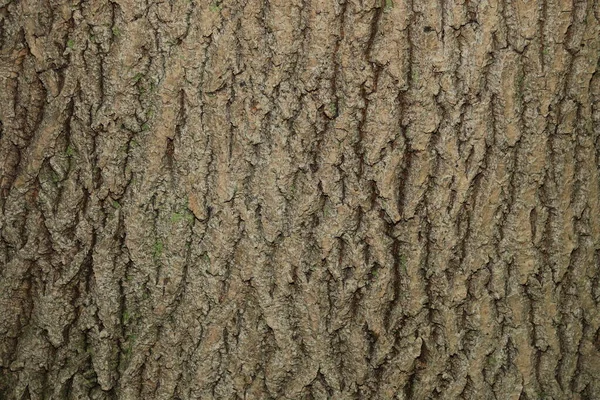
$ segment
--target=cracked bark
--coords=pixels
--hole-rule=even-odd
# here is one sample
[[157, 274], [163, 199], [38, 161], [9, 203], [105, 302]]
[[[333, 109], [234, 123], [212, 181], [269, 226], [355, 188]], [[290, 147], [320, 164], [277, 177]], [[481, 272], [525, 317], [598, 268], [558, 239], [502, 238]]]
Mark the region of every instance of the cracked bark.
[[4, 399], [573, 399], [600, 399], [600, 227], [600, 5], [599, 1], [497, 0], [455, 2], [444, 0], [329, 1], [69, 0], [0, 0], [0, 397]]

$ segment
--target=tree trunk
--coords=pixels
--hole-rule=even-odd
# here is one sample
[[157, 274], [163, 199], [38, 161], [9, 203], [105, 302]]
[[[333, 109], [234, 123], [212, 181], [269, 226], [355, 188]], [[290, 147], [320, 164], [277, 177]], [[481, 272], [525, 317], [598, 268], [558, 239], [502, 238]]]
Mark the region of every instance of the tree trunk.
[[0, 399], [600, 399], [600, 2], [589, 0], [330, 0], [326, 1], [76, 0], [0, 0]]

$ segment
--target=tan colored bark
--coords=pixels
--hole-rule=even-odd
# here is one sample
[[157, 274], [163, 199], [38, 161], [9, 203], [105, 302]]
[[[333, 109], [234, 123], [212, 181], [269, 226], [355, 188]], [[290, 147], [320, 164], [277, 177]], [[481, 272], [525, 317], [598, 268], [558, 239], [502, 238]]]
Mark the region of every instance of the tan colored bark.
[[600, 73], [600, 3], [596, 0], [376, 0], [304, 1], [97, 0], [0, 0], [0, 399], [600, 399]]

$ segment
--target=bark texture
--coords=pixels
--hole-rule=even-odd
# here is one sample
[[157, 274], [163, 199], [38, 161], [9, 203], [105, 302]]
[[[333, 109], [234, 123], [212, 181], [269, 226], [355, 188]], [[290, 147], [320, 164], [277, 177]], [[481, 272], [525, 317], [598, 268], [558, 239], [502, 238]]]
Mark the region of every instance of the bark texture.
[[596, 0], [214, 0], [0, 0], [0, 399], [600, 399], [600, 72], [600, 2]]

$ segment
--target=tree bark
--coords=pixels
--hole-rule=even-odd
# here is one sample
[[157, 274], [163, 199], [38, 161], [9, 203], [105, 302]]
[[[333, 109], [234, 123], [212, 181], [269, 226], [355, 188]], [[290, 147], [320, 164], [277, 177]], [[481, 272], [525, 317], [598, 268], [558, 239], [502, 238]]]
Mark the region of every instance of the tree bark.
[[600, 399], [600, 2], [596, 0], [290, 0], [286, 1], [116, 0], [0, 0], [0, 399]]

